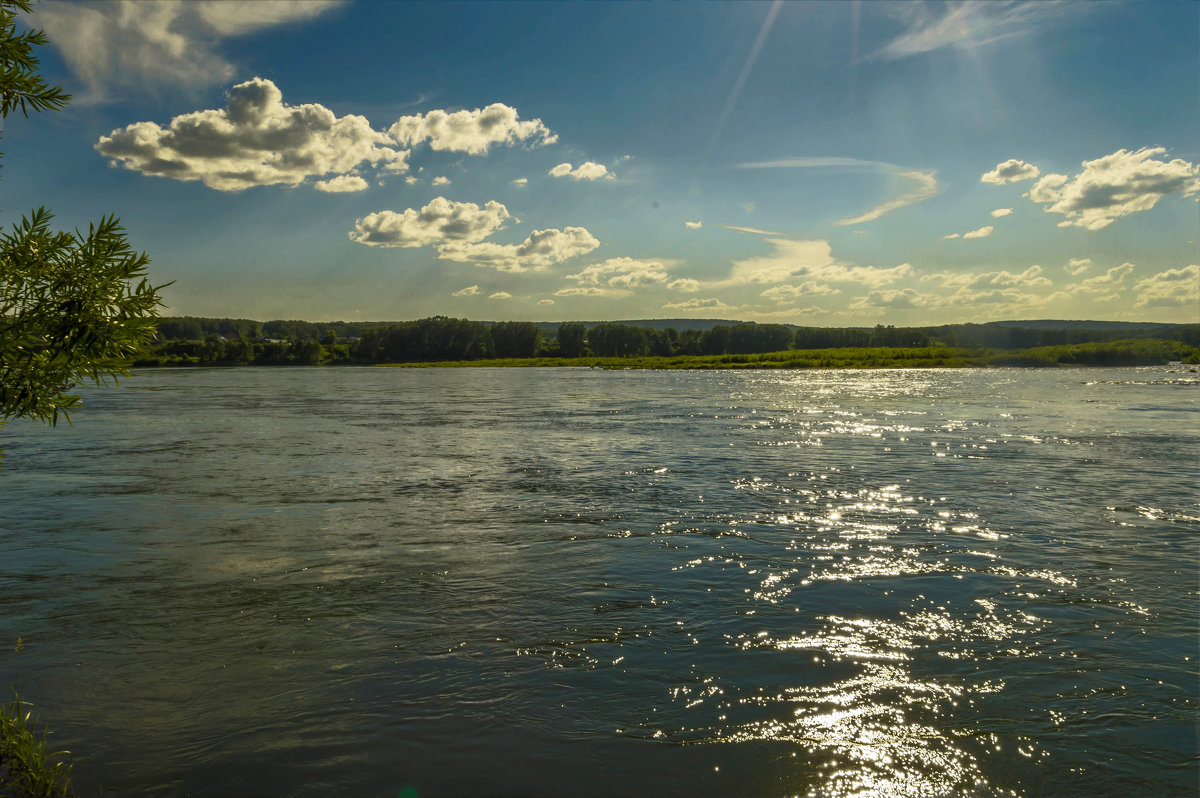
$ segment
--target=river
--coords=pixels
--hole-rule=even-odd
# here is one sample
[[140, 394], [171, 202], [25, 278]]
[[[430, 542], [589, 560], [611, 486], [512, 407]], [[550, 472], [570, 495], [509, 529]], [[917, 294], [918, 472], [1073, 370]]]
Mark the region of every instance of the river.
[[1195, 374], [1163, 368], [740, 372], [345, 368], [147, 369], [115, 388], [88, 391], [72, 427], [13, 422], [0, 429], [0, 677], [36, 703], [58, 746], [72, 750], [79, 791], [90, 795], [299, 796], [1040, 796], [1196, 795], [1197, 769], [1200, 385]]

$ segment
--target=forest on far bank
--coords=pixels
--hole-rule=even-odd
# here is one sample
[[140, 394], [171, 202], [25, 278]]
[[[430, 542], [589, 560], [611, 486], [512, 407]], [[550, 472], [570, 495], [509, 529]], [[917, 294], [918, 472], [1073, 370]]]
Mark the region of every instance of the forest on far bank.
[[[403, 322], [344, 322], [266, 321], [168, 316], [160, 320], [157, 336], [150, 348], [132, 361], [133, 366], [236, 365], [290, 365], [457, 362], [542, 359], [552, 366], [555, 359], [606, 358], [716, 358], [773, 353], [846, 349], [928, 350], [945, 360], [953, 349], [960, 360], [965, 352], [1043, 350], [1031, 362], [1090, 362], [1135, 363], [1192, 360], [1200, 343], [1200, 325], [1098, 323], [1090, 327], [1067, 321], [1059, 327], [1011, 323], [960, 324], [923, 327], [801, 327], [780, 324], [716, 323], [706, 329], [640, 326], [636, 324], [565, 322], [551, 328], [532, 322], [489, 322], [443, 317]], [[1050, 349], [1066, 347], [1049, 361]]]

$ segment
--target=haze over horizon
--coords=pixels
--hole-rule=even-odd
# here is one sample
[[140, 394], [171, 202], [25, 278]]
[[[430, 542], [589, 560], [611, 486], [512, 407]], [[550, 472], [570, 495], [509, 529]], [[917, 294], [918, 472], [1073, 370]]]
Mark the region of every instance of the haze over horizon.
[[64, 113], [11, 118], [4, 130], [4, 226], [43, 203], [68, 230], [116, 212], [164, 289], [165, 315], [394, 321], [436, 315], [502, 320], [721, 318], [820, 326], [917, 325], [1024, 318], [1200, 322], [1200, 165], [1200, 5], [1159, 2], [956, 3], [506, 3], [200, 2], [40, 3], [26, 23], [47, 30], [52, 45], [40, 49], [43, 74], [76, 96]]

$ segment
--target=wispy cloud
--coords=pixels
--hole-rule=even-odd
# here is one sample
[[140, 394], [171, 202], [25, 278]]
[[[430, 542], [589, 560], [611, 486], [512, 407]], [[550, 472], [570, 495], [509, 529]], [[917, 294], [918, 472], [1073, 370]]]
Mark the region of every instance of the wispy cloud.
[[939, 190], [935, 171], [912, 170], [884, 162], [841, 157], [803, 157], [741, 164], [741, 168], [759, 169], [804, 168], [859, 169], [885, 173], [909, 182], [910, 188], [854, 217], [839, 220], [833, 223], [841, 227], [870, 222], [896, 210], [937, 196]]
[[910, 2], [889, 7], [905, 19], [907, 30], [867, 56], [868, 60], [895, 60], [943, 49], [973, 50], [999, 41], [1036, 34], [1053, 20], [1066, 17], [1068, 13], [1077, 13], [1088, 5], [1063, 2], [965, 2], [938, 7], [947, 9], [942, 13], [929, 12], [931, 4]]
[[235, 75], [235, 67], [217, 50], [222, 39], [249, 34], [270, 27], [309, 20], [340, 4], [329, 0], [258, 0], [251, 2], [196, 0], [187, 3], [156, 0], [110, 0], [106, 2], [43, 2], [31, 16], [32, 25], [45, 29], [75, 76], [86, 84], [89, 92], [79, 99], [86, 103], [104, 100], [122, 90], [197, 88], [225, 82]]
[[713, 151], [746, 83], [782, 5], [782, 0], [774, 0], [767, 12], [758, 35], [749, 52], [747, 58], [737, 79], [729, 94], [716, 123], [705, 151], [706, 156]]
[[768, 236], [779, 236], [783, 235], [782, 233], [756, 228], [743, 226], [731, 225], [717, 225], [726, 229], [749, 234]]

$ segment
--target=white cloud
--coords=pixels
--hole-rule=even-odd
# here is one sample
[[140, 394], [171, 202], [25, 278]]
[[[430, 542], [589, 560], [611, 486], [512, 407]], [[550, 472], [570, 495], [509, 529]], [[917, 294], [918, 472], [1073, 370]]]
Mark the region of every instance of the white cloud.
[[431, 186], [436, 187], [447, 185], [451, 184], [451, 180], [447, 177], [443, 176], [438, 176], [433, 178], [431, 182]]
[[984, 174], [980, 178], [981, 182], [997, 185], [1003, 185], [1009, 183], [1022, 181], [1035, 178], [1040, 174], [1040, 169], [1035, 165], [1016, 159], [1010, 159], [1000, 164], [993, 170]]
[[548, 298], [544, 298], [539, 300], [536, 304], [539, 306], [546, 306], [555, 304], [553, 300]]
[[1082, 7], [1075, 4], [989, 2], [948, 5], [943, 15], [929, 14], [927, 4], [903, 3], [885, 6], [892, 12], [901, 15], [908, 24], [906, 31], [869, 55], [868, 59], [896, 60], [946, 48], [972, 52], [981, 47], [1010, 38], [1030, 35], [1044, 28], [1054, 19]]
[[235, 37], [277, 25], [312, 19], [338, 4], [324, 0], [309, 1], [239, 2], [195, 0], [186, 3], [143, 0], [110, 0], [106, 2], [43, 2], [31, 16], [31, 25], [45, 29], [74, 75], [88, 85], [89, 92], [84, 101], [104, 100], [113, 90], [182, 87], [196, 88], [228, 81], [235, 75], [235, 67], [216, 51], [222, 37]]
[[315, 182], [314, 186], [317, 190], [328, 193], [344, 193], [361, 191], [368, 188], [368, 182], [358, 175], [341, 175], [331, 179]]
[[517, 178], [510, 182], [519, 187], [525, 187], [529, 182], [527, 178], [521, 177], [523, 178]]
[[942, 236], [942, 240], [963, 239], [975, 239], [989, 237], [994, 230], [993, 226], [989, 225], [961, 234], [957, 233], [953, 233]]
[[682, 311], [728, 311], [733, 310], [733, 307], [716, 298], [702, 299], [694, 298], [680, 302], [663, 304], [662, 308], [671, 310]]
[[1088, 270], [1092, 262], [1091, 258], [1072, 258], [1064, 268], [1067, 272], [1073, 276], [1077, 276]]
[[389, 128], [388, 133], [403, 146], [415, 146], [427, 141], [433, 150], [463, 152], [473, 155], [486, 154], [492, 144], [510, 145], [527, 141], [532, 145], [547, 145], [557, 141], [557, 137], [538, 119], [521, 121], [515, 109], [501, 103], [495, 103], [482, 109], [455, 111], [434, 110], [427, 113], [402, 117]]
[[937, 195], [939, 191], [935, 171], [926, 171], [906, 169], [890, 163], [849, 158], [831, 157], [803, 157], [742, 164], [741, 168], [765, 169], [790, 168], [862, 169], [884, 173], [916, 184], [907, 190], [855, 217], [839, 220], [834, 223], [843, 226], [873, 221], [886, 214], [906, 206], [920, 202]]
[[694, 293], [700, 290], [702, 286], [700, 281], [690, 278], [680, 278], [669, 282], [667, 285], [668, 289], [682, 293]]
[[892, 268], [882, 268], [858, 266], [837, 261], [832, 255], [828, 240], [797, 240], [773, 238], [768, 240], [775, 250], [768, 255], [735, 261], [729, 278], [715, 285], [760, 284], [782, 283], [792, 278], [803, 277], [825, 282], [853, 282], [874, 287], [889, 284], [912, 274], [912, 266], [906, 263]]
[[503, 291], [499, 291], [489, 295], [488, 299], [509, 299], [513, 297], [510, 293]]
[[408, 208], [400, 214], [386, 209], [357, 220], [355, 230], [349, 234], [351, 240], [371, 246], [412, 248], [420, 246], [478, 242], [500, 229], [510, 216], [505, 206], [492, 200], [482, 207], [471, 203], [454, 202], [439, 196], [419, 210]]
[[919, 279], [924, 283], [935, 282], [943, 286], [961, 289], [1027, 288], [1046, 288], [1052, 283], [1042, 275], [1043, 271], [1041, 265], [1033, 265], [1022, 272], [1015, 273], [1004, 270], [976, 274], [957, 272], [937, 272], [924, 275]]
[[1012, 208], [999, 208], [991, 211], [990, 215], [995, 218], [999, 218], [1009, 216], [1014, 212]]
[[539, 269], [591, 252], [599, 246], [599, 241], [583, 227], [567, 227], [563, 229], [534, 230], [523, 243], [509, 245], [486, 242], [478, 243], [465, 239], [447, 242], [439, 246], [439, 258], [459, 262], [469, 262], [482, 267], [488, 267], [507, 272], [520, 272]]
[[718, 225], [721, 227], [738, 232], [766, 236], [780, 236], [784, 234], [757, 228], [733, 225]]
[[1083, 170], [1073, 178], [1058, 174], [1045, 175], [1029, 193], [1030, 200], [1044, 205], [1044, 212], [1062, 214], [1067, 218], [1058, 223], [1060, 227], [1073, 226], [1095, 231], [1106, 227], [1119, 218], [1153, 208], [1165, 196], [1178, 193], [1186, 197], [1200, 192], [1200, 167], [1181, 159], [1165, 160], [1166, 148], [1145, 148], [1132, 152], [1122, 149], [1098, 159], [1082, 163]]
[[1111, 268], [1104, 273], [1084, 280], [1067, 289], [1073, 293], [1089, 293], [1112, 292], [1114, 288], [1123, 284], [1125, 277], [1131, 273], [1134, 267], [1132, 263], [1127, 262]]
[[409, 185], [414, 185], [420, 182], [418, 178], [410, 175], [405, 178], [405, 182]]
[[232, 87], [226, 109], [197, 111], [173, 118], [166, 129], [153, 122], [138, 122], [101, 137], [94, 148], [114, 164], [147, 175], [162, 176], [184, 181], [199, 180], [212, 189], [236, 192], [250, 187], [280, 184], [294, 186], [313, 176], [346, 175], [363, 164], [390, 164], [403, 168], [409, 151], [393, 149], [389, 138], [371, 128], [365, 117], [350, 115], [339, 118], [319, 104], [285, 105], [278, 87], [270, 80], [255, 78]]
[[631, 292], [625, 291], [616, 291], [595, 286], [576, 286], [560, 289], [555, 292], [555, 296], [563, 297], [572, 296], [587, 296], [598, 297], [621, 296], [627, 296]]
[[824, 295], [839, 293], [838, 289], [813, 281], [808, 281], [799, 285], [783, 284], [765, 290], [759, 295], [767, 299], [781, 304], [794, 301], [803, 297]]
[[594, 285], [605, 284], [612, 287], [632, 289], [652, 285], [662, 285], [667, 283], [669, 279], [665, 264], [660, 261], [635, 259], [627, 257], [617, 257], [587, 266], [578, 273], [566, 276], [567, 279], [573, 279], [581, 284]]
[[874, 308], [901, 309], [926, 307], [937, 302], [934, 298], [910, 288], [896, 290], [884, 289], [872, 291], [865, 297], [860, 298], [851, 303], [849, 308], [855, 310]]
[[1175, 306], [1189, 305], [1194, 309], [1200, 306], [1200, 265], [1193, 264], [1182, 268], [1164, 271], [1135, 283], [1134, 288], [1139, 294], [1134, 307]]
[[459, 290], [452, 293], [453, 296], [474, 296], [481, 293], [480, 287], [477, 285], [472, 285]]
[[686, 228], [691, 229], [702, 229], [702, 221], [685, 221], [684, 223]]
[[615, 175], [607, 170], [605, 166], [588, 160], [574, 169], [570, 163], [561, 163], [551, 169], [548, 174], [554, 177], [569, 177], [576, 181], [583, 180], [593, 181], [602, 178], [611, 180], [615, 179]]
[[936, 172], [911, 170], [896, 172], [896, 176], [914, 181], [915, 185], [912, 189], [872, 208], [859, 216], [839, 220], [834, 223], [840, 226], [853, 225], [873, 221], [890, 212], [932, 198], [938, 194], [938, 185], [936, 179]]

